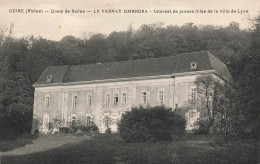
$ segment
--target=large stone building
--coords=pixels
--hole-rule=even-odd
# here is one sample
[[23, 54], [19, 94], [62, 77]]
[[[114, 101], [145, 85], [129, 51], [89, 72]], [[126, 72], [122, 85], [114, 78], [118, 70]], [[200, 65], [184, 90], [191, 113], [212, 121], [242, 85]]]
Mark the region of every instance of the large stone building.
[[185, 116], [187, 120], [186, 130], [193, 129], [193, 124], [200, 115], [195, 106], [187, 105], [196, 100], [197, 92], [194, 81], [197, 76], [204, 74], [211, 74], [225, 81], [231, 80], [231, 76], [225, 64], [223, 63], [209, 52], [203, 51], [201, 52], [186, 53], [175, 56], [117, 62], [90, 64], [86, 65], [66, 66], [56, 66], [48, 67], [34, 85], [35, 89], [34, 104], [34, 115], [43, 120], [43, 131], [47, 131], [46, 124], [57, 117], [61, 117], [67, 122], [73, 121], [80, 117], [85, 117], [95, 122], [101, 132], [105, 130], [103, 119], [107, 116], [113, 119], [114, 123], [111, 127], [112, 131], [117, 131], [116, 122], [125, 111], [131, 110], [131, 107], [140, 105], [145, 106], [149, 105], [152, 106], [163, 105], [173, 108], [185, 109]]

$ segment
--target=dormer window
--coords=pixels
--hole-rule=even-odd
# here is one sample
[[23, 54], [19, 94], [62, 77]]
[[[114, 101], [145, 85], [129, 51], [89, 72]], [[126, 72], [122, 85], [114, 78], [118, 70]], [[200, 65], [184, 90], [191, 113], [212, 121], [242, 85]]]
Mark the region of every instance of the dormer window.
[[53, 76], [52, 75], [48, 75], [47, 77], [47, 81], [48, 83], [52, 82], [53, 78]]
[[194, 61], [190, 63], [190, 69], [193, 70], [197, 70], [198, 65], [196, 65], [198, 64]]

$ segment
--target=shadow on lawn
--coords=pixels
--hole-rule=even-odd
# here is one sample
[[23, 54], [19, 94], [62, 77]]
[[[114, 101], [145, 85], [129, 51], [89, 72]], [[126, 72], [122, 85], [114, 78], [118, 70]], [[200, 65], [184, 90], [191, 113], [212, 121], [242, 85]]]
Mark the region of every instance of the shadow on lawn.
[[105, 141], [101, 136], [101, 140], [99, 139], [93, 142], [89, 142], [89, 140], [83, 140], [76, 143], [69, 143], [56, 148], [50, 149], [46, 151], [37, 152], [37, 153], [23, 155], [17, 156], [3, 156], [1, 160], [0, 158], [0, 163], [3, 164], [8, 163], [20, 163], [24, 164], [39, 163], [45, 163], [43, 164], [50, 163], [105, 163], [113, 163], [113, 155], [112, 151], [109, 147], [105, 147]]
[[46, 151], [19, 156], [7, 156], [2, 158], [2, 164], [7, 163], [51, 163], [95, 163], [100, 163], [104, 164], [109, 163], [133, 163], [137, 164], [148, 163], [201, 163], [221, 163], [225, 164], [232, 163], [257, 163], [258, 159], [257, 153], [259, 144], [256, 144], [255, 141], [247, 140], [243, 140], [236, 138], [217, 136], [198, 136], [186, 135], [182, 137], [176, 137], [172, 142], [140, 143], [127, 143], [122, 140], [119, 134], [97, 134], [90, 140], [85, 140], [75, 143], [68, 144]]
[[23, 147], [27, 145], [32, 143], [34, 139], [35, 140], [38, 136], [36, 135], [23, 135], [25, 136], [21, 136], [14, 140], [0, 140], [0, 152], [4, 152], [12, 150], [16, 148]]

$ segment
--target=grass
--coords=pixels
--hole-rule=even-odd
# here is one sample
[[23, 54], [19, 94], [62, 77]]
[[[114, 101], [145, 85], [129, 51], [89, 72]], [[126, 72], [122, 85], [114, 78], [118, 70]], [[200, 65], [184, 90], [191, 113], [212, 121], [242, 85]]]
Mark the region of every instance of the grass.
[[0, 152], [5, 152], [11, 150], [12, 150], [19, 147], [23, 147], [27, 145], [32, 143], [32, 142], [36, 137], [37, 136], [33, 136], [25, 135], [27, 136], [22, 136], [15, 140], [0, 140]]
[[235, 163], [237, 164], [242, 163], [251, 164], [259, 162], [259, 143], [251, 139], [240, 139], [235, 137], [225, 136], [195, 136], [191, 134], [187, 134], [181, 137], [174, 137], [173, 142], [139, 143], [125, 143], [121, 138], [119, 134], [98, 134], [89, 140], [83, 140], [79, 142], [65, 145], [57, 148], [46, 151], [18, 156], [6, 156], [1, 159], [2, 164], [7, 163], [105, 163], [138, 163], [185, 163]]

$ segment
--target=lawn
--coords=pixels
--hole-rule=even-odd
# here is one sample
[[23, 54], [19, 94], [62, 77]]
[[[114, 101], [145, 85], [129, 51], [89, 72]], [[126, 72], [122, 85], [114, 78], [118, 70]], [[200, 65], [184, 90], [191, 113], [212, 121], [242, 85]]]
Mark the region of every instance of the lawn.
[[[237, 164], [242, 163], [250, 163], [254, 164], [259, 162], [259, 143], [251, 139], [240, 139], [236, 137], [224, 136], [194, 136], [193, 134], [189, 134], [179, 137], [174, 137], [173, 142], [160, 142], [152, 143], [154, 142], [142, 143], [125, 143], [121, 138], [119, 134], [96, 134], [94, 137], [86, 139], [83, 138], [77, 142], [75, 142], [44, 151], [17, 156], [18, 155], [6, 156], [2, 156], [1, 160], [2, 164], [7, 163], [103, 163], [141, 163], [201, 163], [233, 163]], [[70, 136], [67, 140], [74, 140]], [[52, 142], [57, 142], [54, 138]], [[52, 140], [48, 143], [51, 144]]]
[[0, 152], [5, 152], [16, 148], [25, 146], [32, 143], [32, 142], [35, 138], [35, 136], [25, 136], [21, 137], [15, 140], [0, 140]]

